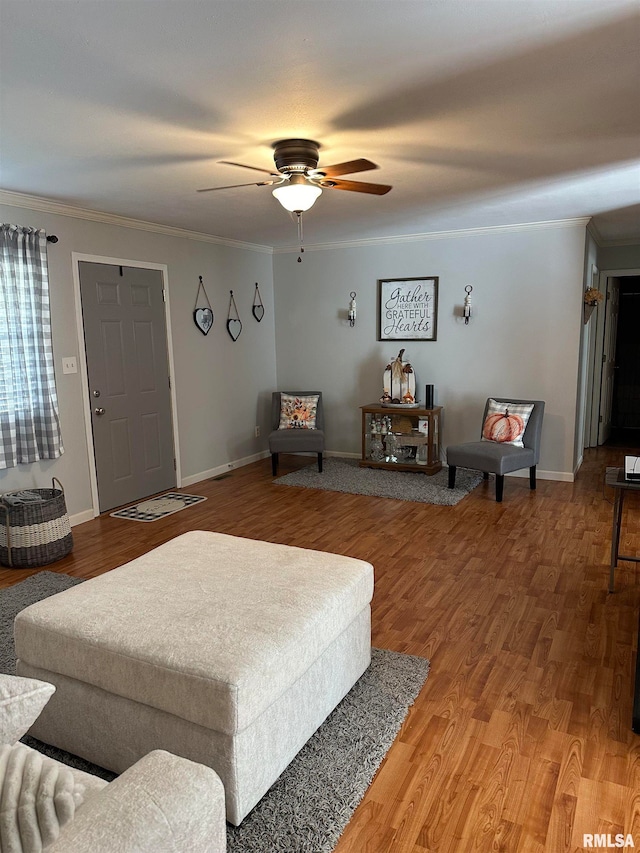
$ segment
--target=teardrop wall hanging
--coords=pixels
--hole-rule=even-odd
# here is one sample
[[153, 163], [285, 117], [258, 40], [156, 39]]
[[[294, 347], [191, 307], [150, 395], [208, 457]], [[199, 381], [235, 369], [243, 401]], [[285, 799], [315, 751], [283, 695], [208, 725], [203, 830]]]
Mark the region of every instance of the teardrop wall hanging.
[[[234, 342], [237, 340], [242, 330], [242, 323], [241, 323], [232, 290], [230, 290], [230, 298], [227, 322], [226, 323], [228, 333]], [[234, 317], [232, 312], [236, 312]]]
[[255, 287], [254, 302], [253, 300], [252, 312], [255, 319], [259, 322], [263, 319], [265, 312], [264, 306], [262, 302], [260, 293], [257, 281]]
[[[193, 314], [195, 324], [200, 331], [206, 336], [212, 327], [214, 320], [214, 314], [204, 286], [202, 276], [199, 276], [199, 282]], [[207, 308], [197, 308], [201, 288], [208, 306]]]

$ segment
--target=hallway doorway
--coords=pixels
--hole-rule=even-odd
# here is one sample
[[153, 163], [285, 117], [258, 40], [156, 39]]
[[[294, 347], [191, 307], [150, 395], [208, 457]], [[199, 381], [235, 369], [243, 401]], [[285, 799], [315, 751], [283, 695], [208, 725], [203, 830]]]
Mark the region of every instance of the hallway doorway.
[[[588, 390], [586, 398], [584, 447], [597, 447], [605, 444], [613, 446], [640, 447], [640, 425], [632, 428], [633, 408], [637, 412], [640, 395], [640, 373], [636, 368], [638, 361], [636, 342], [640, 308], [640, 296], [635, 296], [640, 290], [640, 268], [597, 271], [594, 265], [596, 286], [606, 297], [590, 320], [591, 327], [588, 346]], [[622, 380], [619, 375], [623, 360]], [[615, 302], [615, 311], [610, 310]], [[611, 322], [616, 314], [615, 322]]]
[[606, 444], [612, 446], [640, 447], [640, 332], [640, 275], [620, 277], [619, 308], [616, 332], [616, 346], [611, 421], [611, 432]]

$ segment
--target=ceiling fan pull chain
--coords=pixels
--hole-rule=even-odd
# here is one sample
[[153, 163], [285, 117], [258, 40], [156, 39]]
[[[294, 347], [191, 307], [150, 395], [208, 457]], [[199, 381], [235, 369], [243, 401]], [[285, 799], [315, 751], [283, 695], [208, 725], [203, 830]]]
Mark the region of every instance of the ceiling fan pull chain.
[[297, 260], [299, 264], [302, 260], [301, 254], [304, 253], [303, 240], [303, 235], [302, 214], [299, 210], [296, 213], [297, 218], [298, 234], [298, 241], [300, 245], [300, 254]]

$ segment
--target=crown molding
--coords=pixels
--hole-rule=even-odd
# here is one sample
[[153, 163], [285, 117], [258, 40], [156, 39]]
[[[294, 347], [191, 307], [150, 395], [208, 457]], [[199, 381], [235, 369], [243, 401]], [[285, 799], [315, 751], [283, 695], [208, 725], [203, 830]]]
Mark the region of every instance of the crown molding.
[[587, 230], [591, 235], [598, 247], [602, 247], [604, 241], [600, 232], [592, 217], [587, 224]]
[[[71, 205], [32, 195], [0, 189], [0, 204], [33, 210], [112, 225], [136, 229], [158, 234], [269, 254], [280, 254], [297, 253], [300, 246], [282, 247], [278, 248], [231, 239], [126, 217]], [[622, 245], [636, 245], [638, 241], [604, 241], [589, 216], [567, 219], [429, 232], [405, 235], [394, 235], [305, 245], [305, 252], [399, 244], [458, 238], [468, 236], [479, 236], [555, 228], [587, 227], [600, 247]]]
[[609, 240], [603, 237], [593, 219], [591, 219], [587, 225], [587, 229], [595, 241], [599, 248], [609, 248], [627, 246], [636, 246], [640, 244], [640, 239], [629, 238], [627, 239], [617, 239]]
[[272, 254], [272, 247], [240, 241], [188, 230], [130, 218], [118, 215], [82, 208], [36, 196], [0, 189], [0, 204], [17, 207], [22, 207], [33, 210], [112, 225], [136, 229], [168, 236], [177, 237], [247, 250]]
[[[326, 243], [322, 244], [305, 244], [305, 252], [335, 249], [376, 246], [380, 245], [399, 244], [458, 238], [468, 236], [480, 236], [548, 229], [586, 227], [590, 220], [589, 216], [576, 218], [504, 225], [420, 233], [409, 235], [396, 235], [385, 237], [367, 238], [350, 241]], [[299, 252], [299, 246], [291, 247], [273, 248], [274, 254]]]

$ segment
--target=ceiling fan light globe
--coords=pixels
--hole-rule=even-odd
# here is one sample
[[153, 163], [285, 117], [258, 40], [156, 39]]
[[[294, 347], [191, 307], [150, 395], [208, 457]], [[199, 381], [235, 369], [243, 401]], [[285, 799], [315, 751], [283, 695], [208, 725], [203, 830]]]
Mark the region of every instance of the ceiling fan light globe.
[[291, 183], [278, 187], [272, 191], [273, 195], [287, 211], [294, 212], [303, 212], [309, 210], [323, 191], [320, 187], [309, 184], [297, 184]]

